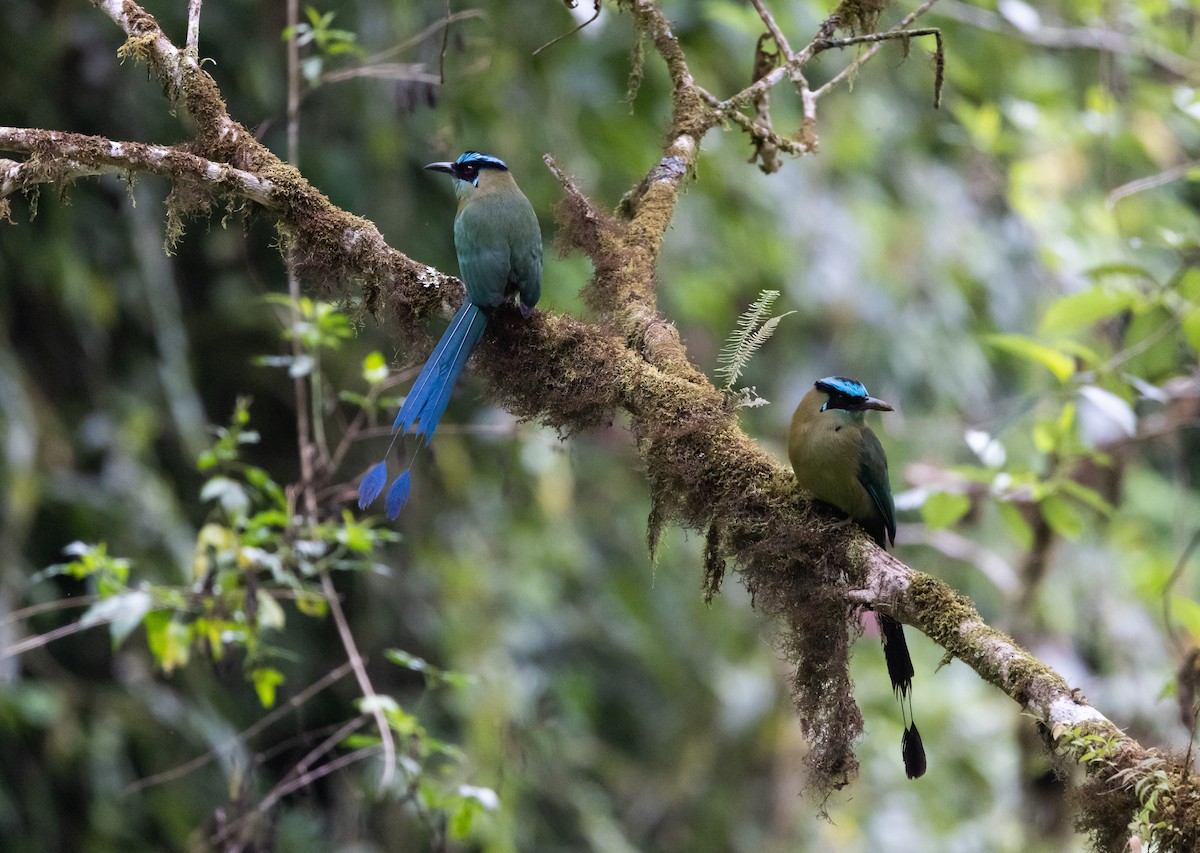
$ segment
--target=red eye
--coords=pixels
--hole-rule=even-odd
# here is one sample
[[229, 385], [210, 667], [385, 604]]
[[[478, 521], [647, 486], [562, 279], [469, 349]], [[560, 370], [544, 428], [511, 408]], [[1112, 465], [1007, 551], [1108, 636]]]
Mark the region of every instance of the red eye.
[[473, 181], [478, 173], [478, 167], [474, 164], [464, 164], [461, 168], [461, 178], [468, 181]]

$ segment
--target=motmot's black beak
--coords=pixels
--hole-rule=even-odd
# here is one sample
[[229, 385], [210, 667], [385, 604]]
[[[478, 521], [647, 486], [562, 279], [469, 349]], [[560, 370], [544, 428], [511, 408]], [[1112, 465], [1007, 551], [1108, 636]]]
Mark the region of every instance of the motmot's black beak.
[[861, 408], [864, 409], [882, 411], [894, 411], [893, 406], [885, 401], [869, 396], [861, 402]]
[[454, 162], [435, 162], [422, 167], [426, 170], [438, 171], [453, 175], [455, 174], [454, 166]]

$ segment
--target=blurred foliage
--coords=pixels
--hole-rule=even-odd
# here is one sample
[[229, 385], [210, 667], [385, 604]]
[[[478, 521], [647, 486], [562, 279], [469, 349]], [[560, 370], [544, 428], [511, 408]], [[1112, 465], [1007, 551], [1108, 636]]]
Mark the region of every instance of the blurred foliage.
[[[650, 850], [1059, 850], [1083, 848], [1029, 719], [957, 661], [939, 670], [940, 649], [914, 635], [916, 708], [929, 754], [929, 775], [907, 783], [896, 755], [901, 729], [874, 637], [855, 649], [856, 688], [867, 722], [861, 778], [818, 815], [799, 774], [804, 747], [771, 634], [734, 581], [708, 608], [702, 603], [701, 536], [670, 531], [651, 566], [645, 547], [646, 488], [622, 424], [568, 442], [486, 405], [468, 376], [414, 478], [412, 499], [394, 530], [348, 512], [355, 478], [377, 454], [398, 395], [424, 350], [367, 325], [356, 332], [314, 281], [300, 304], [288, 300], [274, 232], [265, 220], [192, 222], [172, 256], [164, 256], [163, 183], [146, 176], [130, 187], [113, 177], [42, 191], [36, 207], [14, 198], [14, 223], [0, 226], [0, 650], [40, 637], [25, 653], [0, 655], [0, 835], [7, 850], [199, 848], [294, 778], [306, 755], [363, 712], [349, 675], [305, 695], [347, 659], [332, 623], [318, 612], [313, 573], [329, 567], [402, 753], [400, 780], [381, 792], [377, 759], [352, 764], [281, 795], [260, 831], [277, 849]], [[714, 374], [721, 343], [762, 290], [778, 290], [784, 318], [739, 378], [776, 405], [741, 409], [742, 424], [780, 457], [791, 406], [819, 375], [854, 375], [899, 409], [879, 422], [901, 511], [900, 558], [949, 580], [1146, 746], [1187, 745], [1173, 674], [1200, 632], [1195, 561], [1180, 563], [1197, 528], [1200, 259], [1196, 158], [1200, 147], [1199, 8], [1189, 1], [942, 3], [922, 20], [945, 34], [947, 78], [942, 110], [931, 109], [932, 68], [923, 46], [890, 47], [818, 106], [819, 152], [766, 177], [746, 162], [752, 146], [735, 131], [709, 136], [662, 258], [660, 302], [700, 367]], [[307, 12], [299, 168], [338, 205], [373, 219], [401, 252], [453, 272], [451, 192], [420, 166], [473, 147], [504, 156], [541, 216], [549, 245], [559, 187], [539, 161], [548, 150], [600, 204], [612, 206], [658, 159], [670, 82], [650, 52], [632, 99], [629, 72], [640, 49], [630, 19], [607, 3], [595, 23], [534, 56], [532, 52], [592, 14], [591, 4], [494, 0], [440, 31], [445, 4], [339, 0]], [[8, 0], [0, 6], [0, 113], [5, 123], [172, 143], [188, 133], [141, 68], [116, 61], [122, 34], [101, 14], [77, 0]], [[283, 4], [207, 0], [199, 48], [235, 116], [282, 152], [286, 90]], [[761, 23], [748, 3], [663, 1], [700, 82], [722, 95], [748, 84]], [[297, 519], [297, 381], [321, 441], [321, 518]], [[543, 309], [580, 313], [586, 261], [547, 257]], [[828, 6], [803, 0], [771, 4], [794, 46], [817, 28]], [[181, 43], [187, 4], [151, 1], [147, 7]], [[800, 125], [800, 104], [782, 87], [771, 96], [776, 128]], [[856, 54], [825, 52], [805, 70], [815, 88]], [[374, 748], [368, 717], [337, 753]], [[183, 766], [189, 771], [145, 787], [137, 782]], [[1177, 170], [1136, 193], [1117, 188]]]

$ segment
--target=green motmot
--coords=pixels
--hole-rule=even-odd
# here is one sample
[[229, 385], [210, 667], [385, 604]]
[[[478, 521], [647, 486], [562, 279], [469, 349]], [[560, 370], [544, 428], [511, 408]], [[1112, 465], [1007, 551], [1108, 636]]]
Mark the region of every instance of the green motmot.
[[[818, 380], [802, 399], [793, 414], [788, 437], [789, 457], [799, 485], [819, 500], [838, 509], [865, 529], [882, 549], [894, 541], [896, 529], [895, 512], [885, 453], [876, 433], [864, 422], [867, 411], [893, 411], [892, 405], [870, 396], [862, 383], [846, 377], [829, 377]], [[906, 696], [910, 705], [902, 741], [902, 754], [908, 778], [918, 778], [927, 770], [923, 745], [913, 717], [910, 692], [914, 670], [901, 623], [889, 616], [876, 613], [892, 689], [899, 694], [902, 713]]]
[[[403, 402], [393, 424], [393, 442], [411, 428], [424, 444], [431, 440], [458, 377], [487, 324], [490, 311], [516, 296], [522, 315], [528, 320], [540, 296], [542, 267], [542, 237], [536, 214], [502, 159], [468, 150], [454, 161], [430, 163], [423, 168], [451, 175], [458, 203], [454, 226], [454, 241], [466, 297]], [[359, 487], [359, 508], [364, 509], [378, 497], [387, 482], [390, 445], [384, 459], [368, 471]], [[409, 467], [405, 467], [389, 487], [385, 504], [387, 518], [395, 520], [409, 497], [410, 485]]]

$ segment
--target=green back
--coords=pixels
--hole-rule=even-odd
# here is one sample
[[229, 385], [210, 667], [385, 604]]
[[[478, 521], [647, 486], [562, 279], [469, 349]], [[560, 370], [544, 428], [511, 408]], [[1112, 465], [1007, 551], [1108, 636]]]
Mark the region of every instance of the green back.
[[454, 221], [455, 244], [462, 278], [470, 301], [482, 307], [495, 307], [515, 292], [519, 293], [521, 302], [530, 308], [539, 300], [541, 288], [542, 250], [541, 232], [536, 216], [528, 200], [518, 189], [512, 192], [495, 193], [480, 197], [463, 207]]

